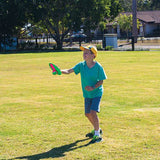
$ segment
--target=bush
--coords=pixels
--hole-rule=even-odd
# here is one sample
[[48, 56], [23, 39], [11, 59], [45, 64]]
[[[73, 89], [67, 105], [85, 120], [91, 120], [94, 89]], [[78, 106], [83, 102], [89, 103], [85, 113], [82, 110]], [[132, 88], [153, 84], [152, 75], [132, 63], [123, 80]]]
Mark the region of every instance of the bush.
[[18, 46], [19, 49], [21, 50], [25, 50], [30, 49], [28, 50], [35, 49], [37, 46], [32, 42], [28, 41], [26, 42], [20, 43]]
[[103, 50], [102, 45], [101, 44], [97, 44], [97, 46], [96, 44], [97, 50]]
[[105, 50], [113, 50], [113, 46], [107, 46], [106, 45]]

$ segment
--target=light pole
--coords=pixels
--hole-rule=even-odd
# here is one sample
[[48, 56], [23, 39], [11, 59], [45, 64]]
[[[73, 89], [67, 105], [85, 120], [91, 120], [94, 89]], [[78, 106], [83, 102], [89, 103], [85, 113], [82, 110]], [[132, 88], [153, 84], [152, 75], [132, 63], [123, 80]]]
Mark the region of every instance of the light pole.
[[132, 49], [134, 52], [134, 43], [138, 42], [137, 41], [138, 30], [137, 29], [137, 4], [136, 0], [132, 0]]

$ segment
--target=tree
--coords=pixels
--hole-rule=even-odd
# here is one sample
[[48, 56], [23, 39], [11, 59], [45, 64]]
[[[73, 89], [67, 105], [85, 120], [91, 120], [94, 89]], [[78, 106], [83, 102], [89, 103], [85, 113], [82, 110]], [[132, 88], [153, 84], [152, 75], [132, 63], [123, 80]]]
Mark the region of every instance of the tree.
[[[119, 25], [120, 29], [125, 32], [127, 33], [127, 37], [129, 38], [129, 32], [133, 31], [132, 30], [132, 14], [131, 14], [128, 16], [125, 14], [122, 15], [121, 13], [120, 16], [119, 15], [116, 19], [116, 23], [113, 25], [115, 26]], [[141, 27], [139, 26], [141, 25], [139, 20], [137, 18], [137, 28]]]
[[89, 33], [90, 35], [90, 30], [93, 29], [93, 30], [97, 28], [99, 24], [100, 21], [101, 23], [106, 21], [107, 20], [105, 19], [110, 17], [110, 0], [100, 0], [96, 1], [92, 0], [85, 0], [81, 1], [82, 0], [78, 1], [80, 2], [79, 4], [81, 7], [80, 11], [78, 11], [84, 13], [80, 16], [82, 16], [81, 21], [84, 31]]
[[[160, 1], [158, 0], [137, 0], [137, 10], [140, 11], [156, 10], [160, 10]], [[132, 0], [119, 0], [120, 2], [121, 7], [122, 7], [124, 12], [131, 12], [132, 10]]]
[[154, 10], [160, 10], [160, 1], [158, 0], [152, 0], [151, 3], [151, 8]]
[[24, 2], [21, 0], [1, 0], [0, 3], [0, 52], [1, 50], [1, 44], [8, 45], [11, 43], [10, 38], [11, 37], [17, 34], [19, 27], [23, 26], [25, 23], [26, 19], [25, 12], [24, 13], [25, 9]]
[[122, 11], [122, 7], [119, 0], [111, 0], [110, 3], [110, 19], [112, 20], [116, 17], [117, 17], [120, 12]]
[[33, 3], [30, 12], [32, 9], [32, 15], [30, 19], [33, 23], [39, 22], [39, 24], [44, 25], [47, 29], [57, 44], [57, 49], [62, 49], [63, 40], [64, 38], [69, 32], [71, 30], [78, 31], [82, 25], [85, 31], [89, 31], [96, 28], [99, 22], [103, 20], [105, 16], [106, 17], [109, 16], [109, 0], [97, 0], [99, 1], [91, 0], [47, 0], [49, 1], [44, 0], [38, 1], [38, 0]]
[[[106, 16], [104, 20], [103, 18], [103, 20], [99, 22], [98, 28], [104, 35], [104, 31], [106, 28], [107, 23], [109, 23], [109, 22], [114, 20], [114, 17], [115, 19], [122, 10], [122, 8], [120, 4], [119, 0], [110, 0], [109, 5], [109, 10], [110, 14]], [[105, 19], [107, 18], [108, 16], [108, 19]]]
[[[25, 24], [29, 22], [34, 26], [38, 25], [43, 28], [47, 29], [51, 36], [53, 37], [57, 44], [57, 49], [61, 49], [64, 37], [71, 31], [78, 31], [82, 26], [86, 33], [90, 33], [90, 30], [97, 28], [99, 22], [105, 22], [106, 18], [113, 17], [119, 12], [118, 5], [119, 0], [30, 0], [32, 1], [24, 0], [1, 0], [0, 3], [0, 43], [5, 43], [7, 40], [3, 40], [10, 37], [18, 33], [19, 29]], [[110, 6], [114, 4], [116, 7]]]

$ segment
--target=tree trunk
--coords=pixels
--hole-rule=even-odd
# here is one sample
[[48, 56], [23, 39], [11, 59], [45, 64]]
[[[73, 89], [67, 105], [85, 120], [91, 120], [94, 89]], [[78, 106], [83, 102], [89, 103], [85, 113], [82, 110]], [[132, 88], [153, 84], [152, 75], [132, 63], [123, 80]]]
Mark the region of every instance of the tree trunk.
[[35, 39], [36, 43], [36, 48], [38, 48], [38, 43], [37, 34]]
[[47, 44], [49, 44], [49, 38], [47, 33]]
[[0, 43], [0, 53], [2, 51], [1, 42]]
[[57, 49], [56, 47], [57, 50], [62, 50], [62, 46], [63, 44], [62, 40], [58, 40], [56, 41], [57, 45]]
[[2, 50], [1, 44], [3, 43], [1, 43], [2, 41], [0, 36], [0, 53]]

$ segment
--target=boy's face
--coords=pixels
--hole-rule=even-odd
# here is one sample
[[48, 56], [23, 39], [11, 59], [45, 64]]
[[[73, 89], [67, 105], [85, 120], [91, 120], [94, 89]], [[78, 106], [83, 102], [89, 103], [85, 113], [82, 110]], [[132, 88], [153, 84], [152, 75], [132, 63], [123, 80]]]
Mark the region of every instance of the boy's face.
[[92, 60], [96, 57], [94, 55], [90, 50], [86, 49], [83, 51], [83, 58], [85, 61], [88, 60]]

